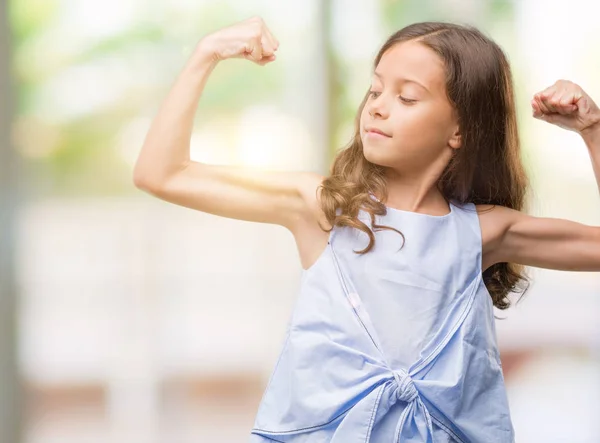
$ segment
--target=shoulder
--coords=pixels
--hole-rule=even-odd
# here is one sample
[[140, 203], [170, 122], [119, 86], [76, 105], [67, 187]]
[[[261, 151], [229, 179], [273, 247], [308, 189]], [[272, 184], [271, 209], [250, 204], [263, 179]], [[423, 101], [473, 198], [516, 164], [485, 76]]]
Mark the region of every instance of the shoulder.
[[314, 172], [305, 172], [299, 177], [301, 177], [298, 184], [298, 189], [304, 203], [305, 211], [302, 217], [304, 223], [320, 225], [327, 228], [330, 227], [323, 212], [320, 197], [320, 187], [327, 176]]
[[481, 205], [475, 205], [481, 226], [482, 230], [490, 231], [500, 235], [507, 230], [515, 221], [527, 216], [526, 214], [520, 211], [500, 205], [483, 204]]
[[[494, 256], [505, 235], [513, 224], [520, 219], [528, 215], [514, 209], [499, 205], [484, 204], [482, 205], [475, 205], [480, 224], [482, 244], [482, 251], [484, 258], [484, 262], [493, 263], [497, 262]], [[484, 264], [483, 270], [487, 268]]]

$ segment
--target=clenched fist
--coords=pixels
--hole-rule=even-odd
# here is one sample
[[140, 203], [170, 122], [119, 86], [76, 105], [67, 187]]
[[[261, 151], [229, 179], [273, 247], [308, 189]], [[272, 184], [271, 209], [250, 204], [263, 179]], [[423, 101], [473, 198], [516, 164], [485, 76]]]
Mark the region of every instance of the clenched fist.
[[591, 98], [579, 85], [567, 80], [558, 80], [554, 84], [542, 91], [535, 94], [531, 102], [534, 117], [556, 125], [562, 128], [576, 132], [580, 134], [587, 131], [594, 129], [600, 125], [600, 110], [596, 104]]
[[198, 44], [197, 49], [200, 53], [214, 61], [219, 61], [231, 58], [244, 58], [252, 61], [260, 65], [264, 65], [275, 60], [275, 51], [278, 49], [279, 43], [266, 26], [263, 20], [259, 17], [253, 17], [217, 31], [202, 38]]

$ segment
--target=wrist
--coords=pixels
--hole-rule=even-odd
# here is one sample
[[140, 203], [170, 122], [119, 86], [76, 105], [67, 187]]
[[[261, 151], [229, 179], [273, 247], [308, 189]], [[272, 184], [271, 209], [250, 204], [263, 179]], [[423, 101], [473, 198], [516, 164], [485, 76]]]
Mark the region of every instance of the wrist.
[[199, 41], [194, 50], [191, 56], [190, 61], [190, 65], [193, 69], [206, 70], [206, 69], [211, 70], [219, 63], [219, 59], [216, 53], [213, 49], [209, 41], [204, 38]]
[[580, 132], [580, 134], [583, 139], [588, 147], [594, 146], [598, 149], [600, 149], [600, 116], [598, 116], [595, 121], [595, 123], [587, 127]]

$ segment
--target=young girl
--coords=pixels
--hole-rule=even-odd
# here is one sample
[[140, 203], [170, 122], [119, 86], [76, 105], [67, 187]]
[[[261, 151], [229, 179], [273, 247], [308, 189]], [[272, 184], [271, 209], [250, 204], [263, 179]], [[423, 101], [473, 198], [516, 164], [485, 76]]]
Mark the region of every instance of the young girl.
[[[251, 436], [251, 442], [337, 443], [454, 442], [500, 443], [514, 440], [495, 332], [493, 305], [501, 309], [509, 307], [508, 293], [522, 287], [524, 265], [563, 270], [600, 271], [600, 228], [565, 220], [533, 217], [522, 212], [527, 183], [520, 157], [511, 72], [505, 55], [498, 45], [474, 28], [445, 23], [417, 23], [390, 36], [375, 58], [371, 88], [360, 105], [353, 142], [335, 158], [329, 177], [307, 172], [262, 172], [190, 161], [189, 148], [193, 117], [206, 80], [219, 61], [239, 56], [262, 65], [274, 61], [278, 42], [260, 18], [252, 18], [202, 38], [152, 124], [134, 170], [135, 185], [163, 200], [220, 216], [285, 226], [294, 235], [304, 271], [299, 295], [290, 320], [282, 350], [263, 397]], [[600, 184], [600, 110], [577, 84], [561, 79], [532, 98], [533, 116], [581, 134], [589, 151], [596, 177]]]

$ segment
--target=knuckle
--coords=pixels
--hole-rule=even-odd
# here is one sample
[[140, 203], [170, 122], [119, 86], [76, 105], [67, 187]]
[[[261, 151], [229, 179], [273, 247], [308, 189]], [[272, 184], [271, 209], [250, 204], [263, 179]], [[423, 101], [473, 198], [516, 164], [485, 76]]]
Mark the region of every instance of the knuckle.
[[262, 36], [260, 28], [256, 27], [254, 28], [253, 28], [251, 32], [250, 37], [253, 41], [260, 41], [260, 40]]

